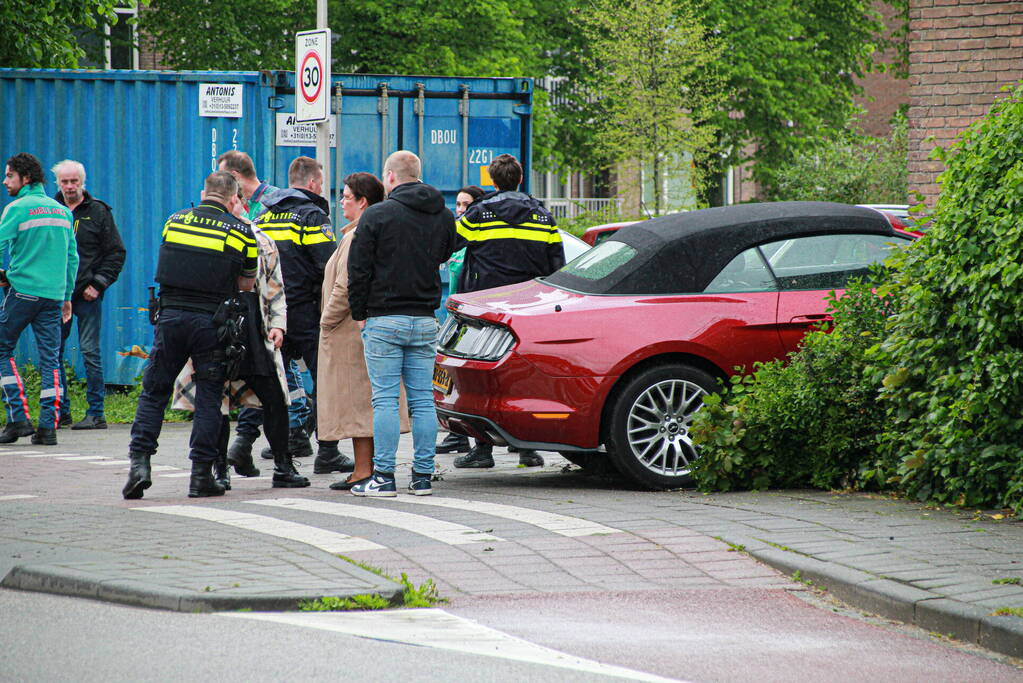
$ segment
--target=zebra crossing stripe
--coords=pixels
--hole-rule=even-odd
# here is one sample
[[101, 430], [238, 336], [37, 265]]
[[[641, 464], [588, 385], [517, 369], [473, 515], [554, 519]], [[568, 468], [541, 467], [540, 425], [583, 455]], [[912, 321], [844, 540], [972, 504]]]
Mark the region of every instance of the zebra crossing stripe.
[[618, 533], [622, 531], [598, 523], [579, 518], [527, 508], [502, 504], [443, 497], [428, 498], [407, 496], [399, 498], [397, 502], [424, 505], [469, 511], [507, 519], [538, 527], [556, 534], [571, 537], [602, 535]]
[[[277, 613], [221, 612], [219, 616], [266, 621], [322, 630], [389, 642], [397, 642], [467, 654], [487, 656], [628, 680], [658, 682], [679, 681], [644, 672], [582, 658], [539, 645], [435, 608], [406, 610], [388, 610], [377, 612], [291, 612]], [[557, 674], [551, 671], [549, 680], [558, 680]]]
[[94, 455], [72, 455], [66, 454], [58, 457], [58, 459], [65, 461], [78, 461], [101, 460], [107, 460], [106, 456]]
[[332, 554], [368, 550], [379, 550], [385, 547], [371, 541], [306, 525], [259, 515], [219, 508], [212, 508], [197, 506], [154, 506], [133, 508], [134, 510], [199, 519], [304, 543]]
[[0, 501], [7, 501], [29, 499], [38, 497], [34, 495], [16, 494], [0, 496]]
[[357, 518], [419, 534], [450, 545], [459, 545], [484, 542], [499, 542], [503, 539], [466, 526], [435, 519], [427, 516], [399, 511], [376, 505], [366, 506], [301, 499], [282, 498], [244, 502], [251, 504], [300, 510], [324, 514]]

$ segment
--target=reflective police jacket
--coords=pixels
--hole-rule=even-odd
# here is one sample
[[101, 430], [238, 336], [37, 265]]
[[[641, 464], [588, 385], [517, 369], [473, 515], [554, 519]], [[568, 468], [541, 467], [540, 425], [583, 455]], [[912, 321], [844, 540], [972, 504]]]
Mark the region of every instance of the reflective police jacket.
[[477, 199], [456, 222], [456, 230], [462, 241], [456, 248], [466, 247], [466, 255], [458, 286], [458, 292], [470, 292], [527, 281], [535, 277], [549, 275], [565, 264], [563, 245], [553, 217], [535, 198], [518, 191], [493, 192]]
[[319, 304], [325, 266], [337, 248], [328, 215], [329, 206], [324, 198], [307, 190], [290, 188], [280, 190], [263, 198], [265, 210], [256, 223], [262, 232], [276, 242], [279, 251], [289, 315], [303, 308], [315, 308], [315, 320], [319, 320]]
[[205, 200], [196, 207], [182, 210], [172, 215], [165, 224], [155, 280], [161, 285], [161, 306], [168, 308], [215, 312], [220, 303], [238, 291], [237, 280], [239, 276], [254, 277], [257, 269], [257, 248], [251, 227], [228, 212], [225, 206], [215, 201]]

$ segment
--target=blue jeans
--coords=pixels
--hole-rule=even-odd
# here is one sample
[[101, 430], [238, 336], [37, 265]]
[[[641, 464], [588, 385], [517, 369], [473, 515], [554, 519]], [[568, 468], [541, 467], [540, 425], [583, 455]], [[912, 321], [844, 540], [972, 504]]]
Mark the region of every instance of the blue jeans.
[[[296, 360], [292, 360], [285, 363], [285, 373], [291, 402], [288, 406], [288, 415], [289, 429], [295, 429], [304, 426], [309, 417], [311, 411], [305, 390], [302, 375]], [[262, 408], [244, 407], [239, 412], [236, 428], [236, 434], [240, 436], [247, 436], [254, 440], [260, 436], [260, 428], [263, 424], [264, 417]]]
[[24, 386], [13, 357], [15, 347], [22, 332], [30, 325], [36, 337], [39, 369], [41, 378], [39, 428], [57, 429], [57, 416], [63, 395], [61, 390], [58, 363], [61, 329], [61, 301], [19, 293], [11, 286], [7, 286], [0, 312], [0, 382], [6, 407], [8, 422], [18, 422], [30, 420]]
[[433, 474], [438, 420], [433, 399], [432, 381], [438, 325], [435, 317], [394, 315], [367, 318], [362, 335], [365, 357], [372, 390], [374, 446], [374, 470], [393, 475], [400, 432], [399, 409], [400, 384], [404, 383], [411, 415], [414, 452], [413, 469], [416, 473]]
[[[81, 298], [72, 298], [73, 319], [63, 325], [58, 363], [62, 395], [70, 398], [68, 388], [64, 360], [66, 342], [70, 334], [73, 320], [77, 318], [80, 351], [85, 362], [88, 406], [86, 414], [100, 418], [104, 416], [105, 385], [100, 350], [100, 334], [102, 318], [102, 295], [91, 302]], [[61, 408], [61, 414], [70, 415], [70, 404], [68, 400]]]

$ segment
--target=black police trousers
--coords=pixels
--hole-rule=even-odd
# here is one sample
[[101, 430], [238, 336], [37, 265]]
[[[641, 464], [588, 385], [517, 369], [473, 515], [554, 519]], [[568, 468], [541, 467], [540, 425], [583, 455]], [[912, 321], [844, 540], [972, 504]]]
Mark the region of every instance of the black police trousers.
[[165, 410], [172, 394], [175, 379], [191, 356], [195, 372], [195, 408], [191, 434], [189, 458], [196, 462], [215, 462], [221, 422], [221, 405], [225, 378], [223, 361], [215, 361], [211, 356], [220, 349], [212, 314], [165, 308], [160, 313], [153, 345], [143, 379], [142, 390], [131, 431], [130, 452], [149, 455], [156, 453]]

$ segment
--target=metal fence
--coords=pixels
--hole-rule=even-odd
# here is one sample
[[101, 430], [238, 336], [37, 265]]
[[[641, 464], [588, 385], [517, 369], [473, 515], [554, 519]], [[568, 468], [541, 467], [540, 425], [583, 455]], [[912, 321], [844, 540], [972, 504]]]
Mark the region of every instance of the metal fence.
[[555, 218], [573, 218], [583, 214], [612, 213], [616, 214], [620, 212], [622, 204], [624, 200], [620, 198], [539, 198]]

